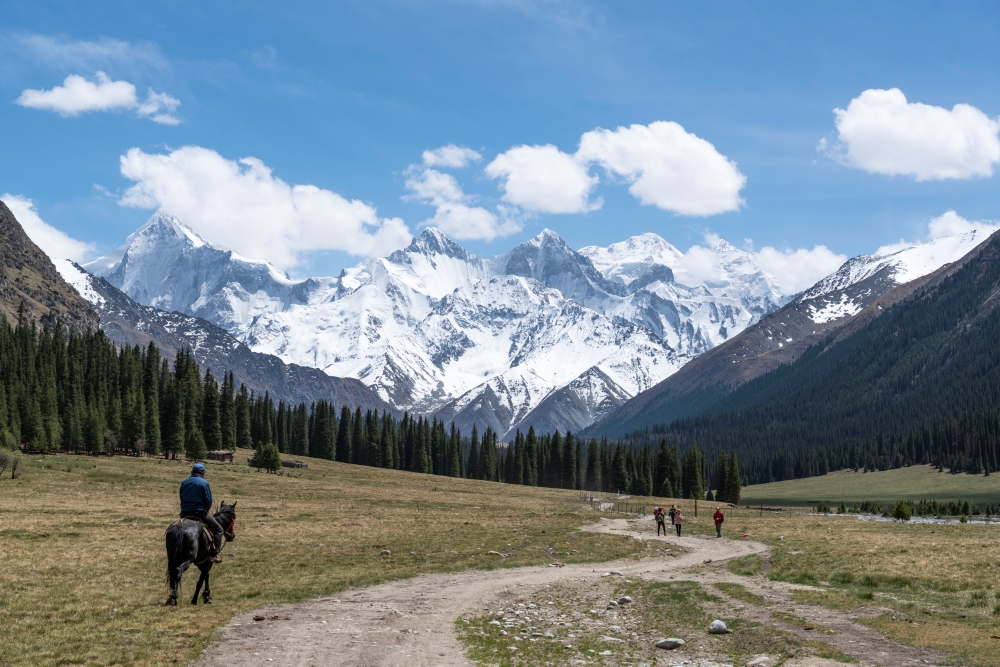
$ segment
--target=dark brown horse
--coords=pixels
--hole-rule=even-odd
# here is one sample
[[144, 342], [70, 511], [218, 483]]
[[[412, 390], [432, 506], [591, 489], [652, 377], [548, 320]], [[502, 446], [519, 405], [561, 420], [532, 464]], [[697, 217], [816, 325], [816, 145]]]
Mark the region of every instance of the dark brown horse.
[[[193, 518], [183, 518], [168, 526], [165, 536], [168, 561], [167, 572], [170, 590], [167, 605], [176, 606], [179, 586], [182, 574], [193, 564], [197, 566], [201, 572], [191, 604], [197, 604], [199, 593], [204, 583], [203, 601], [206, 605], [212, 602], [209, 585], [209, 574], [213, 564], [208, 559], [213, 537], [202, 522]], [[235, 538], [236, 501], [230, 506], [221, 501], [219, 511], [213, 514], [215, 518], [225, 529], [225, 537], [227, 543]]]

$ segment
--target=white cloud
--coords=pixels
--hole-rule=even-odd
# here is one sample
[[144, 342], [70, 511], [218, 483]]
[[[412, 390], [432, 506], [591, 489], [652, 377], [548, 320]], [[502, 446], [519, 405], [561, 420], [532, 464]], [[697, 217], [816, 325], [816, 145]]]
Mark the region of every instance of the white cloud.
[[949, 236], [953, 236], [975, 230], [981, 230], [991, 234], [1000, 229], [1000, 225], [992, 221], [970, 221], [960, 216], [952, 209], [929, 221], [928, 228], [928, 239], [935, 239]]
[[504, 200], [529, 211], [545, 213], [579, 213], [600, 208], [602, 201], [588, 202], [591, 191], [598, 181], [597, 177], [588, 175], [586, 165], [552, 145], [534, 146], [520, 145], [498, 155], [485, 169], [487, 175], [495, 179], [503, 179]]
[[[928, 221], [928, 232], [926, 236], [926, 242], [942, 238], [960, 235], [975, 230], [980, 230], [990, 234], [1000, 230], [1000, 223], [992, 221], [970, 221], [957, 214], [954, 210], [950, 210]], [[884, 245], [877, 249], [873, 254], [879, 256], [892, 254], [904, 249], [921, 245], [925, 242], [920, 240], [908, 241], [901, 239], [897, 242]]]
[[772, 247], [765, 247], [754, 253], [757, 264], [768, 277], [775, 281], [784, 295], [791, 295], [802, 291], [834, 272], [848, 259], [846, 255], [835, 253], [824, 245], [816, 245], [812, 249], [778, 250]]
[[703, 216], [738, 210], [743, 203], [739, 193], [747, 181], [735, 164], [719, 153], [711, 143], [691, 133], [675, 122], [657, 121], [646, 126], [637, 124], [613, 130], [597, 129], [583, 134], [576, 157], [580, 163], [597, 163], [610, 172], [624, 178], [630, 183], [629, 192], [642, 203], [684, 215]]
[[[912, 176], [918, 181], [987, 177], [993, 174], [993, 165], [1000, 161], [1000, 122], [968, 104], [957, 104], [951, 110], [919, 103], [909, 103], [901, 91], [895, 88], [890, 90], [870, 89], [851, 101], [846, 109], [834, 109], [840, 144], [830, 152], [844, 164], [875, 174]], [[826, 151], [826, 143], [822, 141], [818, 149]]]
[[516, 216], [510, 216], [501, 211], [499, 216], [484, 208], [469, 205], [471, 198], [465, 194], [456, 179], [449, 174], [445, 174], [433, 169], [411, 165], [407, 171], [406, 187], [413, 193], [405, 198], [433, 205], [437, 209], [433, 218], [422, 223], [423, 226], [435, 226], [454, 238], [462, 240], [471, 239], [488, 240], [518, 232], [522, 227]]
[[[751, 239], [746, 240], [747, 247], [741, 252], [714, 233], [706, 232], [704, 236], [705, 245], [693, 245], [679, 259], [673, 267], [677, 280], [685, 285], [703, 283], [711, 287], [721, 287], [730, 283], [734, 277], [728, 273], [726, 265], [730, 265], [728, 270], [745, 271], [754, 271], [758, 269], [774, 283], [782, 295], [793, 295], [809, 287], [838, 269], [847, 259], [846, 255], [835, 253], [825, 246], [819, 244], [811, 249], [802, 248], [781, 250], [768, 246], [754, 252]], [[748, 253], [753, 262], [738, 261], [743, 252]]]
[[429, 167], [458, 168], [463, 168], [473, 162], [477, 162], [482, 159], [480, 154], [474, 150], [464, 147], [460, 147], [454, 144], [449, 144], [433, 150], [427, 150], [422, 153], [423, 164]]
[[94, 252], [94, 245], [73, 238], [43, 221], [34, 205], [32, 200], [19, 195], [12, 195], [5, 192], [0, 199], [6, 204], [31, 240], [51, 258], [58, 259], [70, 259], [78, 262], [82, 261]]
[[24, 107], [52, 111], [64, 116], [74, 116], [84, 112], [134, 110], [141, 117], [147, 117], [160, 124], [176, 125], [181, 121], [172, 114], [181, 102], [166, 94], [149, 90], [146, 101], [139, 102], [134, 84], [123, 80], [114, 81], [103, 72], [98, 71], [94, 82], [76, 74], [67, 76], [62, 86], [56, 86], [49, 90], [25, 89], [15, 102]]
[[379, 218], [374, 207], [358, 200], [348, 200], [334, 192], [311, 185], [290, 185], [275, 176], [263, 162], [255, 158], [228, 160], [212, 150], [196, 146], [186, 146], [166, 154], [147, 154], [137, 148], [130, 149], [120, 160], [122, 175], [136, 183], [126, 191], [119, 204], [141, 208], [158, 208], [177, 217], [204, 237], [250, 257], [264, 258], [283, 268], [294, 266], [310, 251], [337, 250], [360, 256], [375, 256], [387, 254], [408, 244], [412, 236], [403, 221], [397, 218]]
[[590, 165], [598, 164], [614, 177], [619, 177], [630, 183], [629, 192], [642, 203], [684, 215], [705, 216], [738, 210], [743, 204], [740, 193], [747, 180], [735, 164], [719, 153], [711, 143], [686, 131], [676, 122], [657, 121], [646, 126], [638, 124], [613, 130], [598, 129], [582, 134], [578, 151], [573, 155], [564, 153], [554, 146], [518, 146], [499, 155], [486, 168], [486, 174], [495, 179], [502, 179], [503, 199], [528, 211], [548, 213], [578, 213], [601, 208], [602, 200], [590, 201], [591, 193], [599, 179], [589, 173]]

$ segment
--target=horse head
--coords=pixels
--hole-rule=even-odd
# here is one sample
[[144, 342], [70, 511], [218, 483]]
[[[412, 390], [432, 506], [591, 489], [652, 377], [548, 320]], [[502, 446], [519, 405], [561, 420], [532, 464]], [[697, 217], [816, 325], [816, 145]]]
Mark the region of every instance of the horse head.
[[235, 510], [238, 500], [228, 506], [224, 501], [220, 501], [220, 506], [219, 510], [215, 515], [216, 518], [223, 527], [225, 532], [225, 537], [227, 542], [231, 541], [235, 539], [235, 528], [236, 512]]

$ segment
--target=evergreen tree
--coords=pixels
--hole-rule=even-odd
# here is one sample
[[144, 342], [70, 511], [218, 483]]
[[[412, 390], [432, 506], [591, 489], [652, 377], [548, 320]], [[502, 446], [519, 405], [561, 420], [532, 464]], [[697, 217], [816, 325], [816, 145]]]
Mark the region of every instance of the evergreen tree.
[[211, 450], [219, 449], [222, 445], [222, 435], [218, 385], [210, 369], [206, 369], [203, 384], [202, 411], [202, 431], [206, 446]]
[[479, 439], [477, 425], [473, 424], [469, 447], [468, 462], [466, 466], [467, 476], [472, 479], [479, 479]]

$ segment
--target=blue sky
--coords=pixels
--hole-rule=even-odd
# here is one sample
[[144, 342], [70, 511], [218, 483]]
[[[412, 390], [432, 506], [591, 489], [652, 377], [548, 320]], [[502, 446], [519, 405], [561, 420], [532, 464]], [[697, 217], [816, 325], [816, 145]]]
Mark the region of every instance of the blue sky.
[[[827, 246], [824, 259], [873, 251], [886, 243], [927, 238], [929, 221], [951, 209], [966, 220], [997, 220], [997, 117], [1000, 113], [1000, 7], [994, 3], [755, 3], [452, 1], [367, 2], [204, 3], [7, 3], [0, 44], [0, 126], [3, 130], [0, 193], [31, 200], [40, 219], [100, 253], [115, 246], [162, 205], [207, 237], [251, 255], [273, 248], [272, 259], [295, 275], [329, 273], [402, 242], [436, 214], [467, 236], [462, 245], [484, 255], [501, 253], [548, 226], [574, 246], [611, 243], [642, 232], [656, 232], [683, 250], [714, 233], [738, 245], [793, 250]], [[450, 143], [476, 152], [450, 162], [422, 154]], [[595, 141], [589, 150], [579, 149], [585, 134]], [[846, 110], [841, 128], [833, 109]]]

